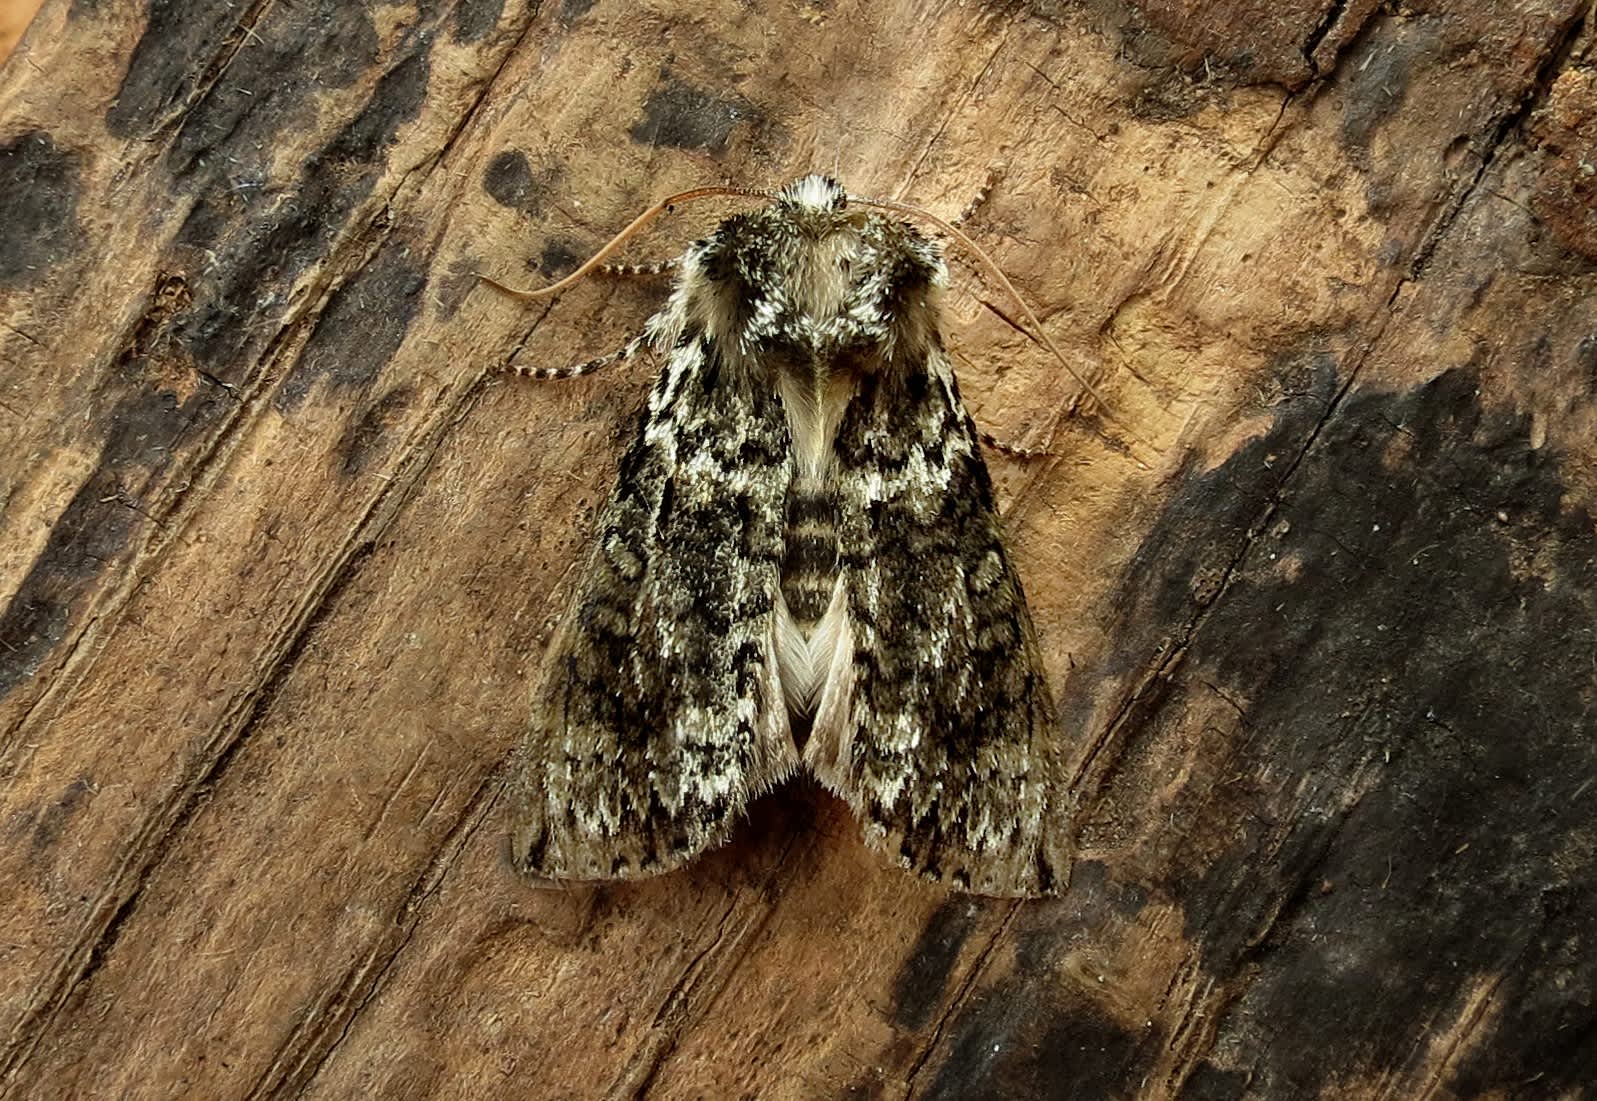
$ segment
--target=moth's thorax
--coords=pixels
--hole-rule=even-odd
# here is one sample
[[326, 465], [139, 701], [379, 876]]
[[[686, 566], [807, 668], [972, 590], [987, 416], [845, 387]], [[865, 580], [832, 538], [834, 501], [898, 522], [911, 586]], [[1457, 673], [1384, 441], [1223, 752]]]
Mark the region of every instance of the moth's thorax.
[[675, 293], [653, 328], [663, 344], [697, 333], [715, 344], [724, 354], [751, 366], [771, 362], [773, 352], [790, 361], [806, 359], [822, 375], [846, 358], [857, 372], [880, 369], [922, 356], [936, 332], [936, 297], [947, 275], [937, 246], [908, 224], [849, 206], [843, 188], [825, 177], [811, 176], [790, 183], [769, 206], [729, 218], [684, 254]]
[[839, 218], [836, 226], [816, 227], [821, 232], [803, 233], [792, 251], [791, 269], [785, 273], [795, 314], [804, 322], [799, 329], [816, 335], [829, 333], [856, 292], [851, 273], [861, 268], [860, 237], [857, 227]]
[[728, 218], [684, 253], [671, 300], [650, 323], [650, 335], [661, 352], [701, 341], [734, 384], [776, 390], [788, 417], [797, 472], [807, 477], [823, 477], [831, 460], [833, 437], [862, 377], [920, 365], [938, 344], [938, 296], [947, 276], [938, 246], [910, 225], [849, 204], [841, 186], [826, 177], [808, 176], [789, 184], [765, 207]]

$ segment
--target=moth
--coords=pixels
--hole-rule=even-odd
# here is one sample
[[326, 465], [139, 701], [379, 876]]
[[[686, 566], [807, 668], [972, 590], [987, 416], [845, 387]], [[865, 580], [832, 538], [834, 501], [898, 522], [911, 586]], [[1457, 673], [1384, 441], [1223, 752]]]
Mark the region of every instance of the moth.
[[[661, 360], [537, 690], [531, 724], [511, 766], [512, 861], [537, 879], [613, 879], [662, 873], [727, 840], [751, 799], [805, 769], [854, 809], [868, 844], [917, 874], [972, 893], [1003, 896], [1053, 895], [1066, 886], [1072, 854], [1064, 741], [1045, 681], [1032, 619], [1006, 546], [976, 428], [961, 399], [938, 317], [947, 271], [936, 241], [891, 213], [914, 208], [851, 196], [833, 179], [810, 174], [771, 194], [708, 187], [673, 199], [732, 193], [765, 197], [768, 205], [729, 217], [677, 259], [671, 295], [637, 340]], [[644, 215], [574, 276], [598, 263], [650, 215]], [[585, 367], [524, 372], [552, 378], [586, 373]]]

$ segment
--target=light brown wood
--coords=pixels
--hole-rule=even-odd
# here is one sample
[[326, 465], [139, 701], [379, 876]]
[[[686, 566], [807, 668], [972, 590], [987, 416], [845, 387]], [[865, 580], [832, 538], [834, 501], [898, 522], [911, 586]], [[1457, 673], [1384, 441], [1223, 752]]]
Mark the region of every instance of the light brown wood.
[[[1217, 1098], [1582, 1097], [1596, 1072], [1594, 881], [1597, 351], [1597, 106], [1589, 6], [1579, 0], [1141, 4], [543, 4], [115, 4], [51, 0], [0, 77], [0, 837], [0, 1091], [9, 1096]], [[1004, 903], [947, 895], [889, 868], [863, 846], [846, 807], [802, 781], [759, 801], [736, 842], [677, 874], [625, 886], [539, 890], [507, 868], [498, 770], [525, 722], [529, 682], [648, 378], [647, 362], [563, 385], [516, 383], [495, 370], [510, 360], [560, 366], [619, 347], [658, 300], [650, 281], [599, 281], [528, 311], [480, 287], [474, 273], [533, 287], [569, 269], [657, 197], [703, 183], [771, 185], [813, 169], [953, 217], [1001, 163], [997, 186], [967, 222], [1140, 444], [1094, 415], [1060, 365], [1007, 321], [1012, 306], [967, 272], [949, 297], [949, 333], [977, 421], [1050, 459], [990, 458], [1075, 752], [1081, 861], [1059, 901]], [[664, 225], [627, 259], [668, 256], [719, 213], [695, 209]]]
[[0, 63], [11, 53], [40, 6], [40, 0], [0, 0]]

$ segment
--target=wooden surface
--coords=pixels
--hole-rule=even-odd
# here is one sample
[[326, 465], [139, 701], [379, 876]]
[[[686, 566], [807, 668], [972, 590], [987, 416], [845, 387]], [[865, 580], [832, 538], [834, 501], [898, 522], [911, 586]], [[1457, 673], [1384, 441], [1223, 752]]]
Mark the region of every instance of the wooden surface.
[[[9, 1097], [1571, 1098], [1597, 1082], [1597, 633], [1597, 68], [1588, 0], [938, 3], [403, 3], [50, 0], [0, 76], [0, 580], [0, 1092]], [[991, 458], [1073, 746], [1081, 859], [1061, 900], [1006, 904], [943, 894], [877, 861], [843, 807], [810, 783], [761, 799], [735, 842], [678, 874], [628, 886], [539, 890], [507, 869], [498, 770], [519, 734], [540, 652], [651, 367], [646, 362], [565, 386], [516, 384], [492, 373], [508, 359], [560, 365], [617, 347], [649, 311], [659, 288], [595, 283], [530, 313], [482, 289], [472, 272], [536, 286], [594, 248], [655, 197], [702, 182], [779, 183], [810, 168], [953, 215], [999, 162], [1004, 174], [969, 223], [1142, 443], [1134, 444], [1078, 402], [1078, 386], [1003, 319], [1009, 304], [966, 273], [949, 298], [949, 330], [972, 411], [1000, 438], [1052, 448], [1044, 461]], [[720, 210], [672, 219], [632, 254], [669, 255]]]
[[0, 62], [4, 61], [22, 35], [40, 5], [40, 0], [0, 0]]

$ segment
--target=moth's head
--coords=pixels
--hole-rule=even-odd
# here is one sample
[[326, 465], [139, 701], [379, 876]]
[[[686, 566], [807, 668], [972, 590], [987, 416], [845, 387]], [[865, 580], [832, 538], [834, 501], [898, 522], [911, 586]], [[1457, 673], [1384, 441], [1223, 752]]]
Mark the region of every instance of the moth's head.
[[783, 224], [798, 235], [799, 240], [817, 243], [831, 238], [834, 234], [851, 230], [860, 220], [848, 207], [848, 194], [837, 180], [818, 174], [812, 174], [794, 180], [775, 193], [772, 204], [766, 210], [766, 216]]
[[793, 208], [796, 213], [833, 214], [842, 212], [847, 204], [847, 195], [841, 184], [829, 177], [817, 174], [811, 174], [792, 181], [776, 194], [776, 203]]
[[908, 223], [871, 213], [868, 200], [853, 201], [836, 179], [814, 174], [798, 178], [770, 196], [766, 207], [733, 215], [685, 253], [674, 298], [674, 332], [696, 327], [721, 346], [722, 354], [747, 353], [775, 342], [827, 354], [846, 344], [854, 349], [875, 345], [885, 354], [912, 354], [926, 347], [935, 334], [935, 291], [942, 283], [944, 270], [937, 246]]

